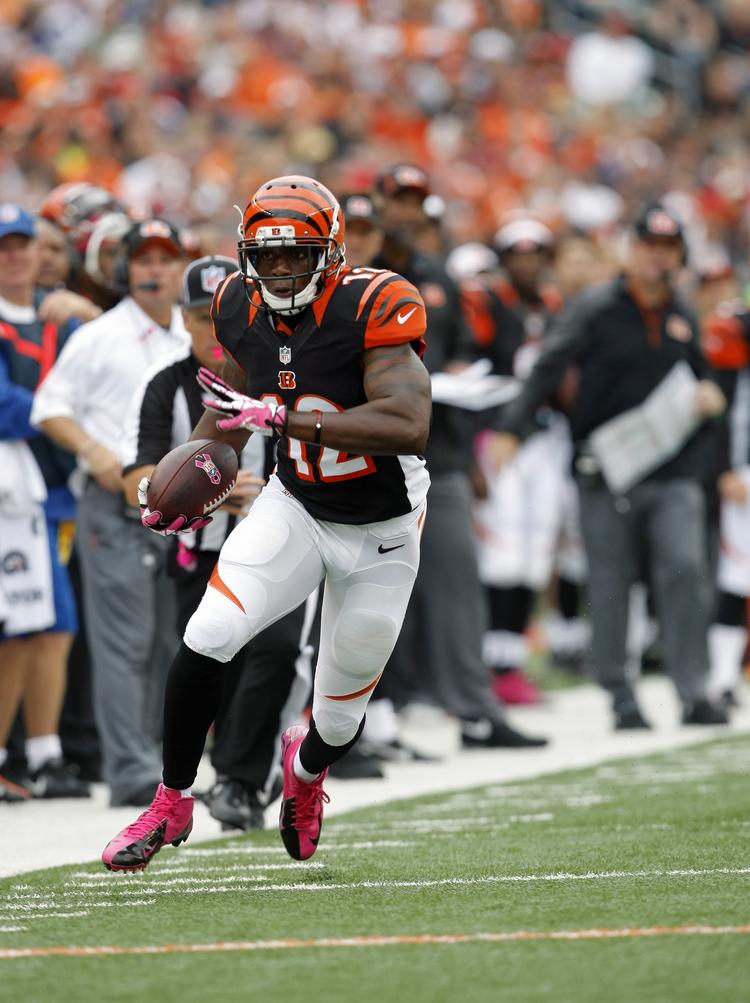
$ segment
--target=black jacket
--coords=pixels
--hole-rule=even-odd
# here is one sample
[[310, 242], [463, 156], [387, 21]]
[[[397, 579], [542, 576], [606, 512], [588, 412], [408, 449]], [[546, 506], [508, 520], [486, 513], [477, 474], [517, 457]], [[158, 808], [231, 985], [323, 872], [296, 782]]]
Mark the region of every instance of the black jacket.
[[[519, 396], [507, 406], [498, 424], [501, 429], [523, 436], [537, 407], [556, 389], [568, 363], [575, 363], [581, 372], [578, 391], [570, 412], [571, 431], [577, 448], [604, 422], [642, 403], [680, 359], [687, 361], [699, 379], [709, 376], [709, 367], [701, 351], [698, 321], [690, 307], [676, 294], [663, 308], [652, 310], [640, 306], [630, 291], [626, 275], [611, 282], [591, 289], [573, 301], [554, 323], [546, 345]], [[684, 446], [678, 454], [650, 476], [660, 478], [686, 476], [706, 480], [706, 429], [700, 429]]]

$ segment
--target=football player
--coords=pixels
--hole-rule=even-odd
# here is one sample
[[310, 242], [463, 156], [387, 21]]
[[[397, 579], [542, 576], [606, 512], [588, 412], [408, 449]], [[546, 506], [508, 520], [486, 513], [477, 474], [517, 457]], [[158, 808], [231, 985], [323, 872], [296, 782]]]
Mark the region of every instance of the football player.
[[[476, 527], [481, 545], [478, 551], [481, 577], [487, 589], [491, 626], [485, 638], [485, 657], [495, 670], [495, 693], [505, 704], [538, 703], [541, 694], [523, 671], [528, 654], [526, 635], [536, 593], [546, 587], [551, 575], [563, 511], [567, 442], [565, 421], [548, 407], [537, 415], [538, 424], [518, 460], [498, 474], [490, 469], [480, 445], [479, 460], [487, 485], [486, 497], [478, 502], [475, 509]], [[543, 223], [528, 217], [519, 217], [500, 228], [493, 242], [501, 272], [486, 271], [463, 283], [464, 302], [481, 354], [491, 360], [494, 373], [524, 378], [540, 351], [550, 319], [562, 303], [558, 292], [548, 284], [547, 275], [553, 252], [553, 234]], [[478, 256], [475, 265], [485, 265]]]
[[[288, 728], [282, 737], [284, 787], [280, 818], [281, 839], [292, 858], [307, 859], [315, 852], [321, 830], [326, 770], [354, 745], [362, 729], [366, 706], [398, 637], [416, 574], [429, 477], [421, 454], [428, 438], [431, 405], [430, 378], [420, 359], [425, 347], [425, 307], [416, 287], [392, 271], [346, 267], [343, 213], [332, 193], [312, 177], [290, 176], [268, 180], [252, 197], [243, 215], [238, 246], [240, 270], [225, 280], [215, 293], [212, 309], [215, 333], [227, 359], [220, 376], [204, 369], [199, 374], [207, 408], [192, 438], [220, 438], [241, 450], [252, 432], [278, 439], [278, 466], [249, 512], [228, 537], [202, 601], [189, 623], [166, 684], [163, 780], [150, 807], [106, 846], [102, 859], [109, 869], [141, 870], [164, 843], [180, 844], [192, 830], [192, 788], [208, 729], [219, 705], [222, 681], [221, 669], [250, 638], [297, 606], [322, 582], [325, 588], [310, 728]], [[175, 519], [160, 520], [143, 504], [143, 523], [157, 532], [175, 528]]]

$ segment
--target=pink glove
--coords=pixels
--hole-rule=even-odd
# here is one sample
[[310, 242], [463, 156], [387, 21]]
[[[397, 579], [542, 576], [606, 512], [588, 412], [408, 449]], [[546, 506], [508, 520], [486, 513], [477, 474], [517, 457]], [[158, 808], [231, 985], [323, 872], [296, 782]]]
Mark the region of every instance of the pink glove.
[[217, 421], [217, 427], [222, 430], [246, 429], [267, 436], [282, 436], [286, 433], [287, 419], [287, 410], [285, 405], [270, 401], [264, 402], [252, 398], [237, 391], [205, 367], [201, 367], [196, 378], [202, 389], [206, 392], [202, 398], [203, 403], [206, 408], [227, 413], [232, 416]]
[[167, 536], [193, 532], [207, 525], [212, 521], [211, 517], [197, 517], [189, 518], [183, 515], [179, 515], [172, 520], [166, 520], [158, 510], [153, 512], [148, 508], [147, 493], [150, 479], [144, 476], [138, 484], [138, 497], [141, 515], [141, 521], [145, 528], [162, 536]]

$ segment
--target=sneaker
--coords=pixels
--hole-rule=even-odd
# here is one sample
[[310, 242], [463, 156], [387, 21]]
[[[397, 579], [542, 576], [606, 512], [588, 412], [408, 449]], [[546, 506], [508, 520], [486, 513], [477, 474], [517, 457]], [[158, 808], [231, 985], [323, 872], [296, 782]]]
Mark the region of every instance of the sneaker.
[[548, 738], [527, 736], [513, 728], [505, 722], [486, 719], [476, 721], [462, 720], [461, 743], [464, 748], [498, 748], [502, 747], [521, 748], [545, 747], [548, 743]]
[[189, 837], [193, 824], [192, 816], [194, 801], [193, 797], [182, 797], [179, 792], [166, 788], [160, 783], [150, 807], [108, 843], [102, 854], [102, 860], [107, 869], [133, 871], [145, 868], [153, 857], [166, 842], [178, 846]]
[[234, 829], [245, 831], [264, 828], [264, 812], [256, 795], [248, 791], [242, 782], [236, 779], [222, 778], [214, 786], [208, 794], [206, 802], [211, 816], [222, 823], [223, 830]]
[[532, 681], [519, 669], [511, 669], [495, 672], [493, 682], [493, 690], [497, 699], [505, 705], [531, 705], [540, 703], [542, 699], [541, 693]]
[[322, 826], [323, 804], [331, 800], [321, 787], [328, 771], [324, 770], [314, 782], [308, 783], [298, 778], [294, 773], [293, 766], [296, 753], [308, 730], [301, 726], [292, 726], [282, 734], [283, 793], [280, 811], [279, 827], [282, 840], [290, 856], [298, 860], [306, 860], [316, 852]]
[[683, 708], [682, 723], [686, 725], [694, 724], [697, 725], [727, 725], [729, 721], [728, 715], [725, 710], [709, 702], [708, 700], [703, 699], [697, 701], [691, 705], [687, 705]]
[[35, 798], [47, 799], [78, 798], [91, 798], [91, 791], [88, 783], [80, 779], [78, 772], [78, 767], [61, 759], [54, 759], [46, 762], [37, 770], [31, 773], [28, 786]]
[[635, 708], [621, 712], [615, 711], [615, 715], [614, 730], [646, 730], [651, 729], [651, 725], [643, 716], [638, 708]]
[[0, 802], [13, 803], [24, 801], [31, 799], [32, 795], [31, 791], [26, 787], [13, 781], [0, 773]]

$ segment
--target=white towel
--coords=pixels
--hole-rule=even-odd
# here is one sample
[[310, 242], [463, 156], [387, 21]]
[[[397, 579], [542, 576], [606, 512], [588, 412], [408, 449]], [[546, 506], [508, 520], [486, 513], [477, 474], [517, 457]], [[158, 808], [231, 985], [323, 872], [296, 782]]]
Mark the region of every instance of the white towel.
[[7, 514], [21, 514], [28, 513], [31, 502], [43, 502], [47, 496], [44, 480], [35, 458], [28, 444], [22, 440], [0, 441], [0, 512]]
[[43, 478], [33, 455], [27, 444], [20, 440], [0, 442], [0, 620], [5, 635], [12, 636], [44, 630], [54, 623], [55, 615], [50, 553], [43, 502], [47, 495]]

